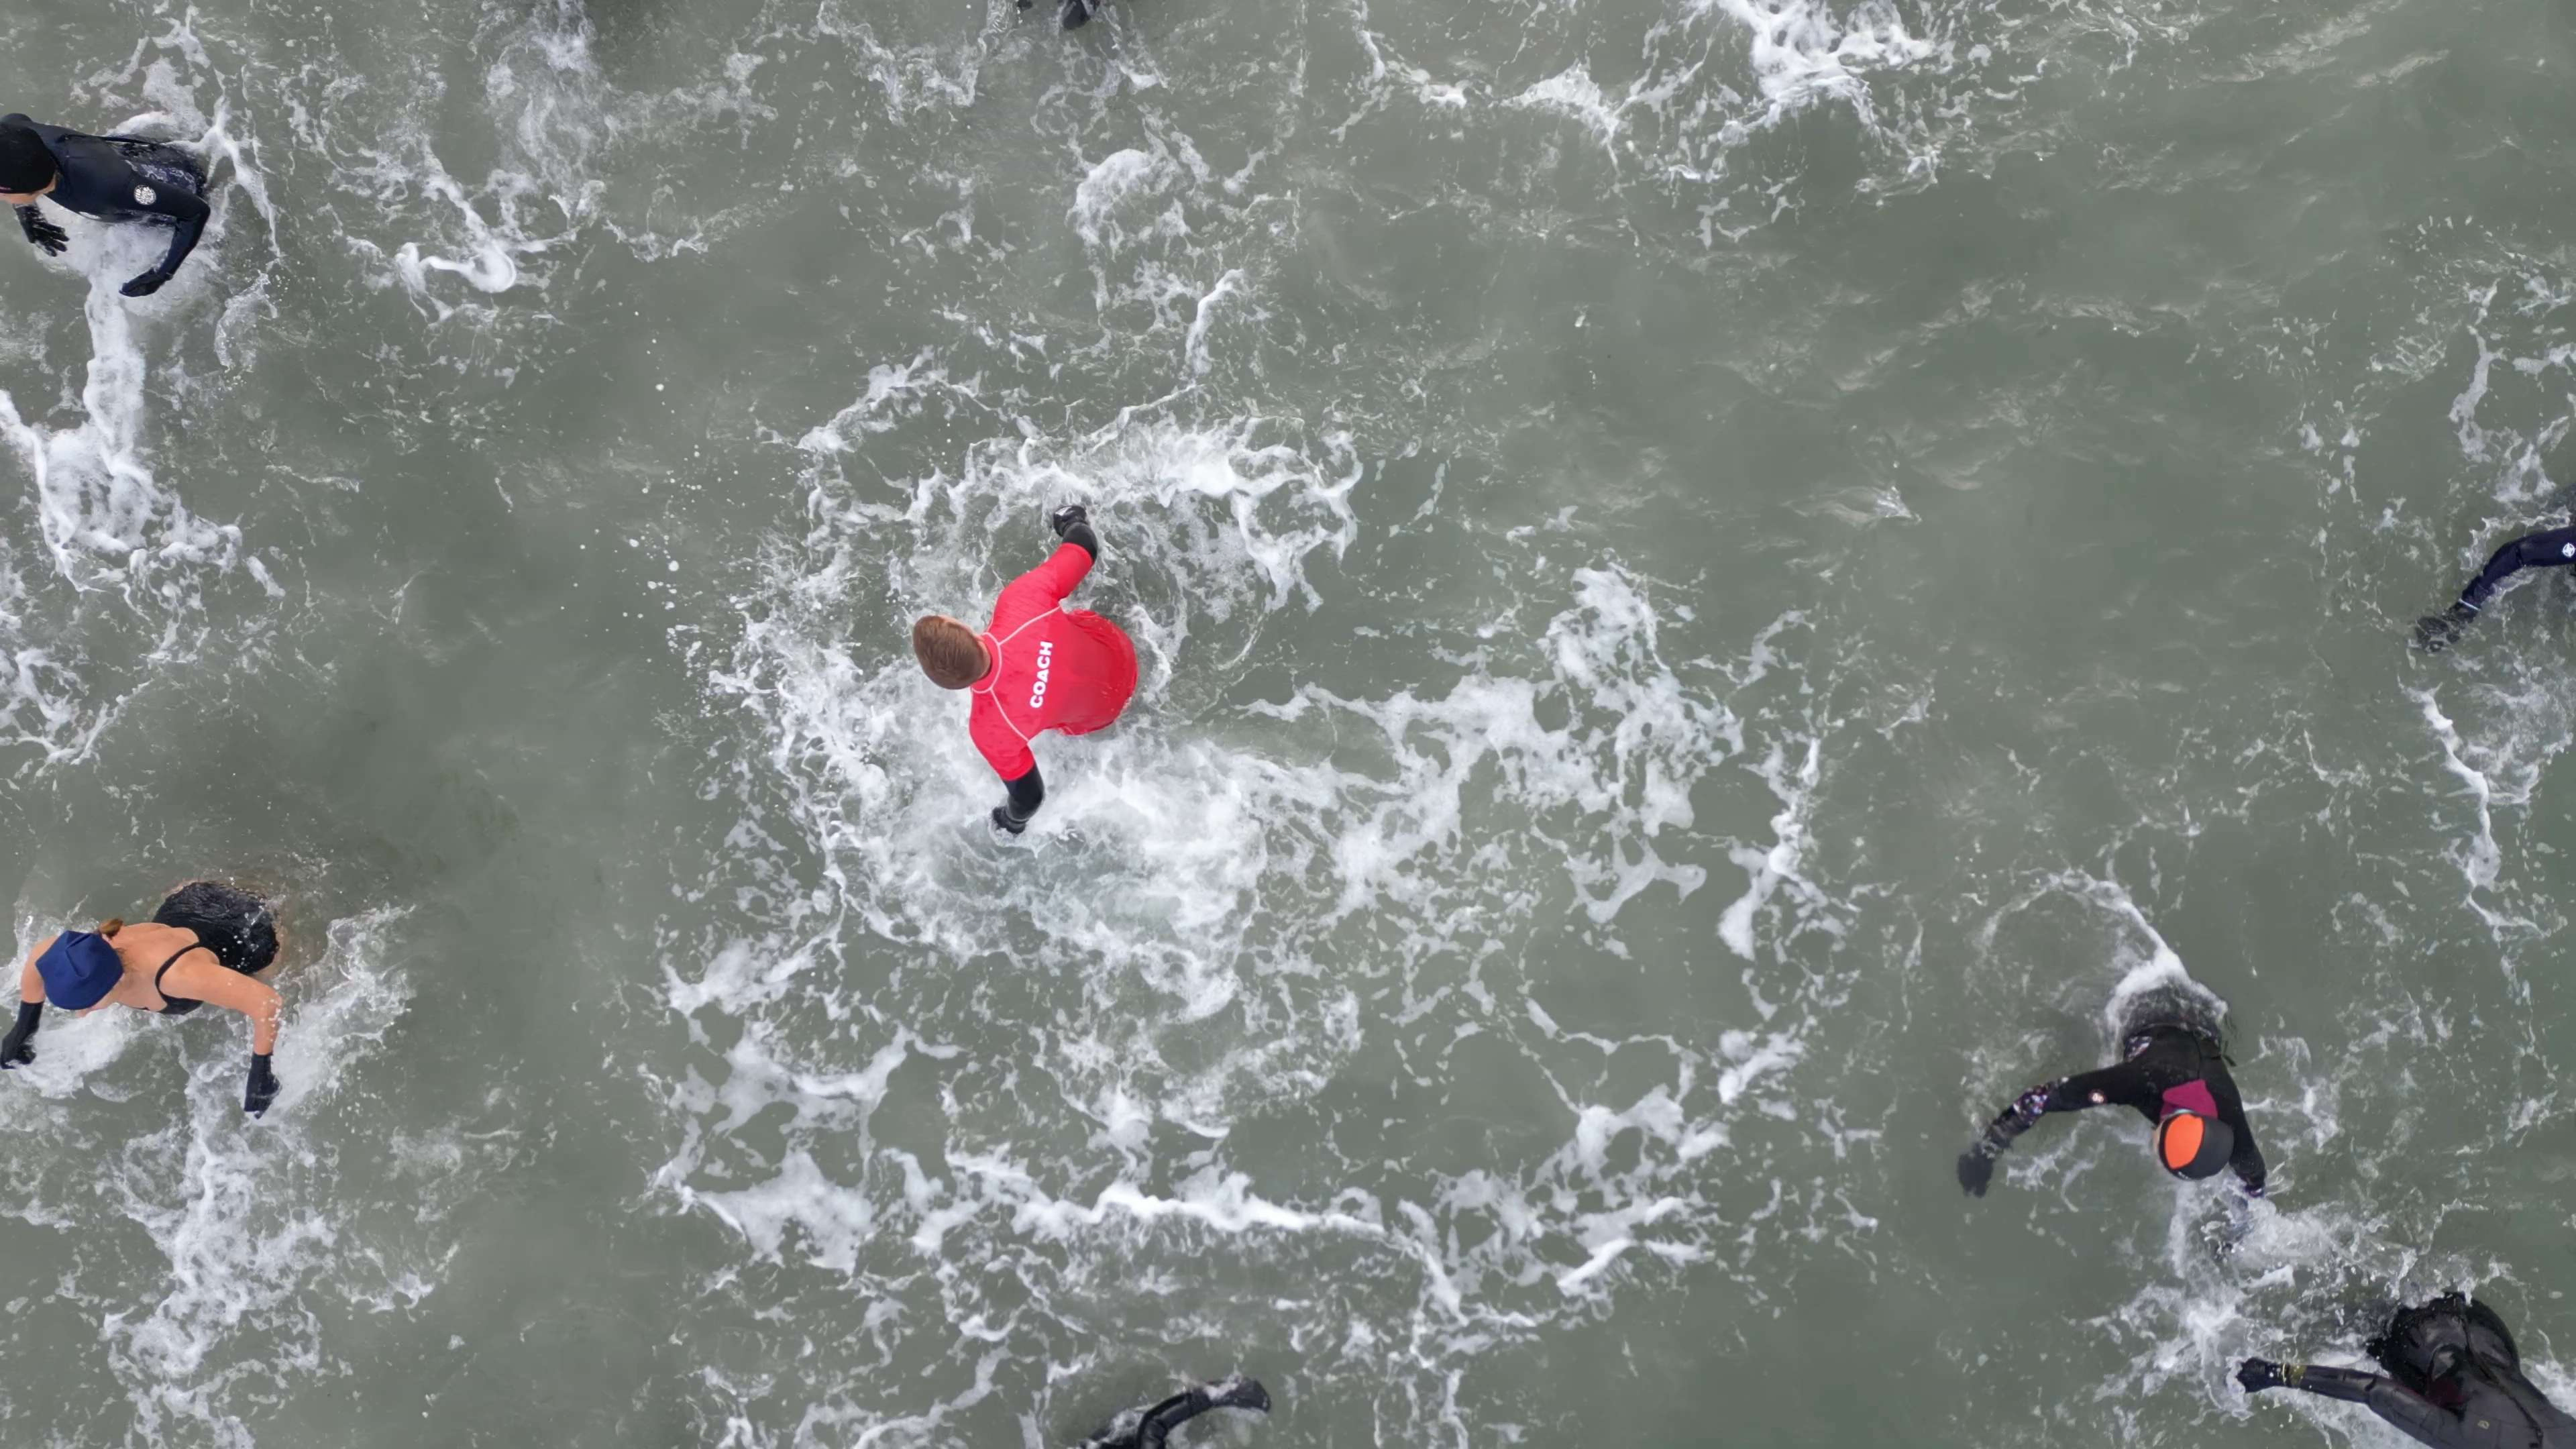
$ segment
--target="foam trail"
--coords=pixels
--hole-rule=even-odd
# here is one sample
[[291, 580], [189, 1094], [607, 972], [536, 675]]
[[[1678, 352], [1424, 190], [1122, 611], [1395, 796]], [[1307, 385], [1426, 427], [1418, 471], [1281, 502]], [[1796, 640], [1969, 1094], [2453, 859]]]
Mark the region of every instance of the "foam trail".
[[2451, 844], [2450, 857], [2473, 894], [2496, 887], [2496, 872], [2504, 868], [2504, 848], [2496, 845], [2496, 793], [2485, 773], [2464, 760], [2459, 732], [2430, 688], [2409, 688], [2405, 695], [2414, 700], [2436, 744], [2442, 746], [2442, 766], [2460, 781], [2460, 791], [2476, 813], [2479, 833]]

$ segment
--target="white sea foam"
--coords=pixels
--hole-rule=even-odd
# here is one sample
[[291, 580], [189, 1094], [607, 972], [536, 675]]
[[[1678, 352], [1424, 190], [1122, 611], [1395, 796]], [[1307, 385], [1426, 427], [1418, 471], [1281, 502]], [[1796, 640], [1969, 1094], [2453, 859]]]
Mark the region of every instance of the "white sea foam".
[[[1812, 963], [1778, 971], [1774, 938], [1838, 929], [1839, 904], [1804, 873], [1809, 822], [1830, 761], [1812, 699], [1756, 730], [1716, 696], [1727, 689], [1805, 696], [1792, 615], [1768, 626], [1731, 667], [1667, 657], [1675, 605], [1614, 559], [1548, 572], [1559, 601], [1543, 624], [1429, 649], [1417, 688], [1356, 696], [1290, 670], [1279, 691], [1229, 700], [1226, 677], [1270, 662], [1269, 617], [1330, 606], [1315, 565], [1360, 543], [1354, 492], [1368, 475], [1347, 436], [1253, 421], [1189, 427], [1149, 405], [1067, 445], [1033, 435], [970, 447], [959, 469], [886, 483], [860, 461], [912, 421], [969, 402], [939, 356], [874, 368], [860, 398], [799, 438], [811, 461], [810, 534], [773, 552], [771, 587], [744, 605], [743, 641], [710, 690], [762, 722], [768, 741], [736, 778], [746, 809], [718, 872], [767, 903], [777, 931], [716, 937], [669, 960], [664, 998], [694, 1024], [718, 1013], [734, 1022], [668, 1096], [684, 1129], [656, 1187], [729, 1228], [754, 1259], [814, 1265], [956, 1323], [987, 1312], [982, 1287], [940, 1265], [1011, 1261], [1037, 1311], [1116, 1273], [1131, 1247], [1181, 1236], [1210, 1254], [1289, 1263], [1354, 1247], [1416, 1295], [1412, 1318], [1353, 1317], [1353, 1330], [1416, 1343], [1441, 1381], [1472, 1355], [1820, 1213], [1863, 1235], [1869, 1223], [1818, 1186], [1759, 1184], [1742, 1223], [1707, 1179], [1737, 1141], [1806, 1130], [1790, 1097], [1814, 1013]], [[1025, 839], [1000, 844], [977, 824], [996, 786], [958, 727], [959, 701], [928, 686], [899, 645], [914, 612], [967, 612], [1040, 553], [1033, 521], [1064, 500], [1088, 503], [1108, 548], [1078, 603], [1111, 613], [1137, 637], [1145, 680], [1125, 720], [1100, 736], [1043, 742], [1050, 798]], [[1331, 1090], [1360, 1061], [1533, 1028], [1555, 1053], [1663, 1052], [1661, 1080], [1617, 1092], [1565, 1079], [1551, 1141], [1471, 1169], [1404, 1174], [1359, 1156], [1288, 1188], [1232, 1158], [1233, 1131], [1248, 1115]], [[1687, 898], [1706, 884], [1695, 786], [1737, 758], [1778, 804], [1777, 845], [1748, 846], [1747, 898], [1728, 914], [1754, 1006], [1713, 1044], [1619, 1040], [1561, 1028], [1509, 977], [1514, 938], [1568, 917], [1612, 945], [1641, 897]], [[1105, 241], [1173, 178], [1146, 154], [1094, 172], [1084, 214]], [[975, 981], [1001, 961], [1039, 1005], [1021, 1046], [995, 1053]], [[900, 1413], [835, 1402], [836, 1421], [901, 1439], [925, 1423], [915, 1394]], [[1452, 1384], [1425, 1397], [1423, 1424], [1467, 1424]], [[934, 1156], [914, 1142], [925, 1114], [945, 1125]], [[1016, 1104], [1004, 1122], [969, 1106], [1001, 1095]]]
[[[408, 1007], [408, 976], [388, 960], [404, 913], [382, 908], [329, 923], [319, 960], [292, 962], [277, 984], [287, 999], [276, 1063], [283, 1092], [261, 1120], [241, 1113], [245, 1029], [239, 1017], [211, 1011], [174, 1023], [129, 1010], [49, 1016], [38, 1036], [38, 1062], [12, 1076], [42, 1095], [0, 1097], [13, 1136], [47, 1142], [50, 1153], [96, 1164], [98, 1195], [130, 1228], [130, 1238], [87, 1222], [84, 1234], [111, 1255], [98, 1262], [76, 1247], [64, 1274], [69, 1296], [93, 1316], [111, 1368], [127, 1387], [140, 1440], [251, 1446], [250, 1422], [281, 1394], [307, 1391], [323, 1374], [318, 1309], [325, 1301], [398, 1304], [429, 1293], [446, 1250], [427, 1246], [417, 1255], [378, 1236], [352, 1233], [353, 1218], [395, 1210], [411, 1223], [429, 1224], [465, 1191], [462, 1155], [454, 1142], [422, 1158], [417, 1141], [394, 1169], [375, 1160], [379, 1144], [352, 1145], [345, 1117], [371, 1108], [337, 1101]], [[95, 1128], [111, 1102], [172, 1094], [168, 1126], [133, 1140], [99, 1141]], [[21, 920], [20, 958], [57, 923]], [[10, 1210], [32, 1222], [52, 1212], [33, 1200]]]

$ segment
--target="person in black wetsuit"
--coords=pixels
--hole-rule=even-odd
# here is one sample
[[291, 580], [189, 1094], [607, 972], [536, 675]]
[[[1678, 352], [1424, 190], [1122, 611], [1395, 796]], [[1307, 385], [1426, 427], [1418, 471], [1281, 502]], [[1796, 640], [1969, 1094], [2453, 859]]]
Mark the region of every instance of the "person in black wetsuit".
[[2248, 1357], [2236, 1374], [2248, 1394], [2282, 1386], [2362, 1405], [2418, 1442], [2439, 1449], [2576, 1449], [2576, 1420], [2550, 1403], [2524, 1375], [2512, 1336], [2493, 1310], [2452, 1292], [2421, 1306], [2400, 1309], [2384, 1334], [2367, 1349], [2390, 1372], [2385, 1376], [2358, 1369], [2283, 1363]]
[[58, 255], [68, 247], [68, 236], [38, 210], [39, 197], [67, 210], [112, 223], [139, 222], [170, 227], [174, 233], [167, 255], [158, 266], [126, 282], [120, 290], [127, 297], [149, 296], [167, 283], [196, 246], [212, 211], [202, 197], [206, 179], [196, 160], [168, 143], [126, 136], [91, 136], [33, 122], [21, 113], [0, 118], [0, 200], [14, 207], [26, 239], [49, 254]]
[[2524, 569], [2576, 565], [2576, 527], [2540, 531], [2516, 538], [2499, 547], [2444, 613], [2419, 618], [2415, 631], [2416, 644], [2428, 652], [2441, 653], [2480, 613], [2505, 582]]
[[2248, 1196], [2264, 1196], [2266, 1169], [2215, 1033], [2194, 1023], [2186, 1012], [2151, 1006], [2131, 1018], [2122, 1062], [2028, 1089], [2000, 1114], [1958, 1162], [1958, 1180], [1969, 1195], [1983, 1197], [1999, 1156], [2045, 1114], [2111, 1106], [2133, 1107], [2156, 1128], [2155, 1147], [2160, 1164], [2177, 1177], [2199, 1180], [2233, 1166]]
[[1081, 1449], [1165, 1449], [1170, 1434], [1186, 1421], [1217, 1408], [1230, 1408], [1267, 1414], [1272, 1404], [1259, 1382], [1237, 1374], [1219, 1382], [1197, 1386], [1142, 1410], [1127, 1410], [1084, 1443]]
[[273, 912], [264, 901], [232, 886], [202, 880], [185, 885], [165, 899], [151, 923], [128, 926], [118, 920], [104, 921], [96, 932], [65, 931], [41, 944], [22, 967], [21, 998], [14, 1025], [0, 1041], [0, 1071], [33, 1063], [35, 1037], [48, 1003], [78, 1015], [113, 1004], [170, 1016], [185, 1016], [208, 1002], [245, 1014], [252, 1021], [252, 1054], [243, 1110], [258, 1117], [270, 1106], [281, 1088], [270, 1063], [279, 1027], [280, 998], [267, 981], [281, 947]]

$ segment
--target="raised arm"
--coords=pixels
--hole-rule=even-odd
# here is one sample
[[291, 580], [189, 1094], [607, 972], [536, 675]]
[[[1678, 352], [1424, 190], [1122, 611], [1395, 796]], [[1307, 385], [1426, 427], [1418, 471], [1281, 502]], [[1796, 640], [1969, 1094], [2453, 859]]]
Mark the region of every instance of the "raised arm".
[[1994, 1118], [1977, 1142], [1957, 1162], [1960, 1184], [1970, 1195], [1982, 1197], [1991, 1179], [1994, 1161], [2046, 1113], [2083, 1110], [2108, 1105], [2139, 1107], [2153, 1097], [2142, 1075], [2135, 1067], [2122, 1063], [2030, 1088]]
[[1014, 592], [1033, 589], [1043, 602], [1030, 612], [1058, 604], [1084, 580], [1097, 558], [1100, 546], [1082, 505], [1070, 505], [1051, 514], [1050, 526], [1063, 542], [1044, 564], [1017, 579], [1005, 591], [1005, 600]]
[[178, 993], [250, 1016], [253, 1026], [252, 1058], [245, 1091], [244, 1110], [254, 1116], [262, 1115], [281, 1089], [270, 1062], [278, 1034], [281, 1001], [276, 991], [264, 983], [213, 963], [210, 952], [193, 952], [180, 963], [175, 984]]
[[2288, 1387], [2334, 1399], [2363, 1404], [2380, 1418], [2421, 1443], [2441, 1449], [2473, 1449], [2463, 1417], [2431, 1403], [2390, 1378], [2360, 1370], [2315, 1365], [2283, 1364], [2251, 1357], [2240, 1366], [2236, 1377], [2249, 1394], [2274, 1387]]

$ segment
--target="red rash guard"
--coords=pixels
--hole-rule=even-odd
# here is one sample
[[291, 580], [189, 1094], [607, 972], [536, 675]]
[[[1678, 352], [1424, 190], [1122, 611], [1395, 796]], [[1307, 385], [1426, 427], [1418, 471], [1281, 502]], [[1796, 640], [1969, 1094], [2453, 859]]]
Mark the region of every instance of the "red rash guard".
[[1114, 723], [1132, 696], [1139, 677], [1134, 645], [1121, 629], [1096, 613], [1063, 608], [1062, 601], [1093, 567], [1093, 555], [1078, 543], [1066, 541], [1045, 563], [1014, 581], [1001, 592], [989, 628], [980, 636], [995, 665], [973, 687], [970, 735], [980, 751], [1005, 782], [1020, 780], [1037, 767], [1028, 744], [1037, 734], [1050, 729], [1077, 736]]

